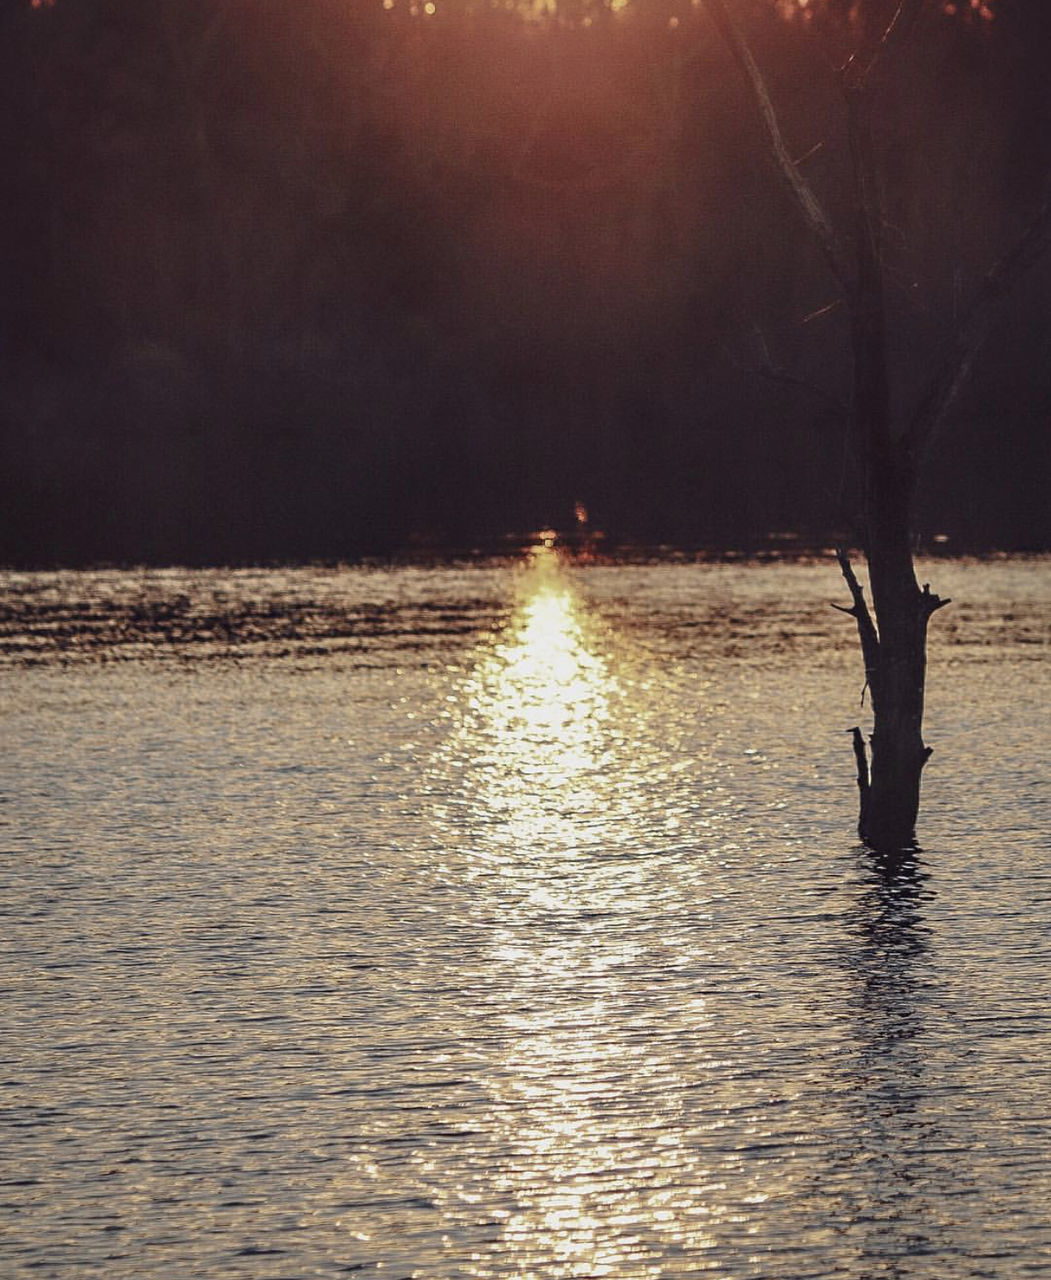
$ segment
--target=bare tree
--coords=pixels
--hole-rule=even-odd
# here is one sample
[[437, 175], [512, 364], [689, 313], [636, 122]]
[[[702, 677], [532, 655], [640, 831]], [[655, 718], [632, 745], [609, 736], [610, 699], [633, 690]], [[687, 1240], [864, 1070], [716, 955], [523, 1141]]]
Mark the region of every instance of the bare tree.
[[860, 728], [852, 730], [860, 795], [859, 834], [874, 849], [892, 854], [914, 844], [922, 772], [932, 749], [922, 741], [927, 630], [930, 617], [948, 602], [917, 582], [913, 560], [912, 511], [919, 461], [953, 405], [994, 322], [997, 306], [1049, 245], [1051, 238], [1051, 199], [1046, 199], [1015, 246], [991, 268], [945, 344], [945, 350], [910, 414], [895, 412], [891, 392], [880, 176], [873, 122], [882, 86], [928, 6], [928, 0], [901, 0], [886, 28], [870, 29], [839, 74], [852, 174], [852, 213], [845, 229], [836, 227], [789, 151], [767, 83], [747, 39], [724, 0], [703, 0], [704, 6], [737, 65], [761, 119], [770, 156], [825, 259], [848, 313], [853, 382], [848, 429], [862, 476], [861, 523], [872, 594], [871, 611], [845, 551], [837, 557], [853, 601], [846, 610], [856, 621], [874, 720], [868, 751]]

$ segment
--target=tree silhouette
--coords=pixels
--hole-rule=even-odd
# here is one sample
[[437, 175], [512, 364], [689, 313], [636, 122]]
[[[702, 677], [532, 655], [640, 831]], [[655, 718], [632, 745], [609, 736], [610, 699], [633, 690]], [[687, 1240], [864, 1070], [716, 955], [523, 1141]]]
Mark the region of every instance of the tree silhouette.
[[1046, 250], [1051, 239], [1051, 191], [1013, 247], [994, 264], [959, 317], [926, 384], [911, 408], [900, 410], [893, 396], [881, 173], [876, 135], [881, 96], [930, 5], [926, 0], [900, 0], [885, 26], [869, 25], [839, 73], [853, 196], [844, 232], [836, 227], [787, 145], [769, 88], [742, 28], [723, 0], [702, 0], [742, 74], [763, 125], [770, 154], [791, 197], [823, 255], [848, 313], [852, 388], [848, 429], [862, 477], [859, 519], [873, 597], [872, 611], [845, 552], [838, 559], [853, 601], [846, 610], [856, 621], [873, 716], [869, 756], [860, 727], [852, 731], [860, 796], [859, 835], [881, 853], [905, 849], [914, 842], [922, 771], [931, 753], [922, 736], [926, 672], [926, 641], [929, 618], [948, 602], [917, 582], [913, 562], [912, 509], [921, 459], [949, 414], [995, 321], [998, 306]]

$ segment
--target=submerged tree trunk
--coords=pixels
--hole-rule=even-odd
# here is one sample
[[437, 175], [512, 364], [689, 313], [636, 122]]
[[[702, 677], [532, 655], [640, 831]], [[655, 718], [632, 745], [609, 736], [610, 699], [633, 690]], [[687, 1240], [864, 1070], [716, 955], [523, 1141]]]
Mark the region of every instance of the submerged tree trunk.
[[914, 845], [922, 771], [931, 753], [922, 736], [925, 691], [927, 626], [932, 613], [949, 602], [920, 587], [915, 577], [909, 529], [909, 507], [912, 479], [905, 468], [891, 467], [888, 473], [870, 481], [875, 491], [868, 500], [867, 555], [873, 599], [874, 619], [844, 551], [839, 553], [840, 565], [855, 601], [849, 611], [857, 620], [873, 717], [869, 754], [859, 727], [852, 730], [858, 771], [859, 799], [858, 835], [871, 847], [883, 853], [894, 853]]
[[931, 751], [923, 742], [922, 731], [925, 692], [927, 611], [916, 580], [908, 538], [907, 511], [898, 518], [878, 507], [869, 525], [868, 563], [878, 635], [878, 660], [870, 690], [874, 719], [871, 747], [870, 781], [867, 795], [863, 795], [858, 830], [864, 841], [885, 852], [913, 843], [919, 806], [921, 772]]
[[893, 854], [914, 846], [922, 772], [931, 752], [922, 738], [925, 689], [927, 628], [931, 615], [947, 602], [917, 584], [912, 554], [911, 507], [919, 458], [950, 409], [990, 328], [997, 305], [1048, 246], [1051, 235], [1051, 195], [1012, 250], [994, 265], [961, 318], [912, 416], [893, 423], [884, 288], [883, 226], [873, 125], [879, 86], [901, 47], [912, 36], [931, 0], [900, 0], [884, 30], [869, 30], [841, 73], [854, 193], [853, 225], [840, 236], [788, 148], [765, 79], [726, 0], [702, 1], [740, 70], [759, 115], [773, 161], [796, 207], [821, 249], [850, 316], [853, 393], [849, 429], [864, 487], [860, 516], [872, 594], [872, 612], [844, 551], [838, 557], [854, 603], [847, 610], [857, 622], [873, 714], [873, 727], [868, 750], [860, 727], [852, 730], [860, 799], [858, 830], [863, 840], [880, 853]]

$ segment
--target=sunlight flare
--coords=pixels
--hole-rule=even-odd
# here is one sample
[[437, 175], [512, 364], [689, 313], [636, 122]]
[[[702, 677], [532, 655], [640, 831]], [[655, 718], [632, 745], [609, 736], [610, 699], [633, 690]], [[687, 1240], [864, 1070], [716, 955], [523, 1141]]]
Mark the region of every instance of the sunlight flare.
[[610, 705], [617, 686], [605, 659], [588, 636], [584, 612], [551, 540], [541, 535], [529, 554], [519, 582], [518, 599], [511, 625], [480, 661], [465, 691], [467, 712], [464, 729], [470, 740], [480, 791], [479, 806], [496, 818], [501, 841], [515, 845], [556, 836], [574, 842], [575, 815], [600, 809], [595, 792], [601, 788]]

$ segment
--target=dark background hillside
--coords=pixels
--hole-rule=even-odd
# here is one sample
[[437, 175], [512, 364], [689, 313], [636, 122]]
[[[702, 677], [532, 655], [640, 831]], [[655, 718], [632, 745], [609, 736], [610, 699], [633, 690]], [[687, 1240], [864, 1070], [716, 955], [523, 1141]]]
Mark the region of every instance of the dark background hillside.
[[[701, 12], [676, 0], [636, 0], [615, 14], [580, 0], [543, 20], [437, 0], [434, 14], [359, 0], [63, 0], [36, 6], [10, 2], [0, 18], [0, 84], [5, 182], [0, 197], [0, 415], [0, 561], [10, 564], [339, 558], [424, 544], [465, 546], [545, 523], [567, 525], [577, 499], [613, 538], [736, 546], [784, 530], [817, 539], [851, 535], [854, 481], [836, 402], [850, 386], [846, 335], [828, 275], [773, 176], [737, 75]], [[887, 89], [881, 129], [900, 399], [914, 395], [965, 301], [1035, 208], [1051, 163], [1051, 14], [1040, 0], [1001, 0], [992, 20], [933, 11]], [[1045, 261], [1010, 302], [929, 464], [917, 525], [960, 549], [1050, 547], [1051, 264]], [[757, 2], [748, 21], [799, 155], [834, 211], [849, 207], [833, 70], [853, 37], [845, 5], [826, 4], [809, 23]]]

